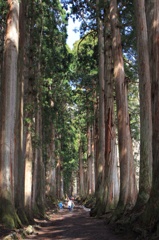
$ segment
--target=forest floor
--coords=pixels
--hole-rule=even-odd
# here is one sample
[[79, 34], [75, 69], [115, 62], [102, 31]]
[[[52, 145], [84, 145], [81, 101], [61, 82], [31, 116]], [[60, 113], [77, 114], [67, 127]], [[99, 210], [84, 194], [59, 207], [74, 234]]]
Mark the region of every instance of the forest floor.
[[[73, 211], [69, 212], [67, 208], [65, 208], [56, 212], [53, 210], [49, 210], [47, 213], [47, 218], [39, 220], [40, 219], [35, 219], [35, 225], [31, 227], [29, 234], [23, 238], [20, 237], [20, 233], [18, 238], [13, 238], [14, 239], [37, 240], [35, 239], [46, 240], [54, 239], [69, 240], [134, 240], [138, 238], [130, 231], [119, 232], [115, 232], [113, 225], [106, 225], [103, 219], [99, 219], [93, 218], [89, 216], [89, 211], [84, 210], [82, 206], [76, 205]], [[0, 232], [0, 239], [6, 239], [2, 233], [5, 234]], [[6, 238], [11, 240], [12, 238]]]

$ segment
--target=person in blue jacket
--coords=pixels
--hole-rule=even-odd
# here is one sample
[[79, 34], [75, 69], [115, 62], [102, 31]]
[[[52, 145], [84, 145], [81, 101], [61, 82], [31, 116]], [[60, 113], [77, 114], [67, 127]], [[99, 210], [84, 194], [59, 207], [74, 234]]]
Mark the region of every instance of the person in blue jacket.
[[58, 204], [59, 209], [63, 209], [63, 204], [64, 203], [60, 202]]

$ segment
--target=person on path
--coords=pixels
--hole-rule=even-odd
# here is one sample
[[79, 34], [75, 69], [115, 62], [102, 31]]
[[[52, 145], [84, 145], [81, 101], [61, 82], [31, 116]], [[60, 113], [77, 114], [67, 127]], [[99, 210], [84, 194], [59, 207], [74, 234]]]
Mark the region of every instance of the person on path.
[[72, 199], [69, 199], [68, 202], [68, 207], [69, 211], [72, 211], [74, 207], [74, 203]]
[[58, 204], [59, 209], [63, 209], [63, 204], [64, 203], [60, 202]]

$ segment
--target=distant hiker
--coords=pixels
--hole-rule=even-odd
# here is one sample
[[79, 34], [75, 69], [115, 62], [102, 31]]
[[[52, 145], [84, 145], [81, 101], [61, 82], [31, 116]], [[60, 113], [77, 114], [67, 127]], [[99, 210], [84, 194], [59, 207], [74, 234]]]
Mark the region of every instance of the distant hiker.
[[73, 200], [69, 199], [68, 202], [68, 207], [69, 211], [72, 211], [74, 207], [74, 203]]
[[63, 204], [64, 203], [60, 202], [58, 204], [59, 209], [62, 209], [63, 208]]

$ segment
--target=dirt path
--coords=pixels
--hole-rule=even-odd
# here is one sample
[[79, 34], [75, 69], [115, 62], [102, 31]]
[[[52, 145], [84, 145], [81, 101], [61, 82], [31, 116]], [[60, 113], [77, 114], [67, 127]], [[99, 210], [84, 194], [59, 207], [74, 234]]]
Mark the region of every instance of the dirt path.
[[78, 206], [76, 206], [72, 212], [70, 212], [66, 209], [60, 210], [57, 214], [49, 212], [48, 214], [50, 219], [50, 221], [37, 221], [36, 232], [34, 235], [28, 236], [27, 240], [28, 239], [34, 239], [47, 240], [51, 239], [74, 240], [135, 240], [136, 238], [131, 235], [127, 235], [115, 234], [113, 230], [108, 226], [105, 225], [103, 220], [93, 218], [89, 217], [89, 212], [85, 211], [82, 207]]

